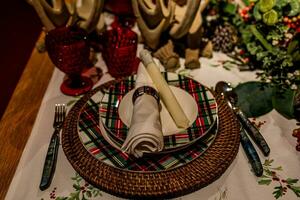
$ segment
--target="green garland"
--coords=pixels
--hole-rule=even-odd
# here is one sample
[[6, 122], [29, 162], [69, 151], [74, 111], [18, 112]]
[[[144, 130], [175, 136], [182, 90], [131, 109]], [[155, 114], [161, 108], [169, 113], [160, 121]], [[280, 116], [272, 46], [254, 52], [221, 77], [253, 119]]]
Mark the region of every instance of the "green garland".
[[221, 24], [230, 23], [238, 30], [239, 42], [237, 45], [238, 49], [231, 53], [230, 56], [234, 55], [236, 59], [244, 61], [243, 64], [250, 66], [249, 68], [261, 70], [256, 74], [263, 82], [267, 82], [278, 87], [296, 89], [300, 87], [300, 47], [299, 43], [300, 39], [300, 0], [251, 0], [253, 1], [243, 0], [246, 6], [242, 8], [231, 1], [227, 0], [215, 0], [211, 2], [210, 10], [216, 10], [217, 22]]

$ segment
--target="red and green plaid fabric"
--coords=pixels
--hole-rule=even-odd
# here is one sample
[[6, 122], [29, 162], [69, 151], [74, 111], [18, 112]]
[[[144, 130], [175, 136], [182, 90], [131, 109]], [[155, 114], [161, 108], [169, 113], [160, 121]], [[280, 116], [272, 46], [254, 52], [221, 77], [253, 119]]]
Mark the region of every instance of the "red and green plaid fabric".
[[[192, 125], [187, 129], [185, 130], [170, 136], [164, 136], [164, 146], [165, 150], [173, 149], [191, 143], [207, 134], [217, 120], [217, 105], [213, 96], [209, 90], [198, 82], [190, 78], [173, 73], [163, 73], [164, 76], [169, 85], [172, 85], [180, 88], [188, 92], [196, 101], [198, 108], [198, 114], [196, 119]], [[128, 128], [122, 121], [119, 116], [118, 107], [122, 99], [130, 90], [134, 89], [136, 76], [132, 76], [127, 79], [113, 85], [106, 91], [104, 91], [104, 96], [100, 104], [100, 116], [103, 123], [111, 140], [121, 147], [127, 137]]]
[[186, 148], [172, 153], [160, 154], [147, 155], [142, 157], [138, 159], [131, 157], [115, 148], [110, 145], [103, 137], [100, 130], [99, 123], [99, 102], [95, 102], [92, 98], [86, 105], [84, 109], [81, 112], [79, 119], [79, 135], [83, 144], [88, 151], [94, 156], [98, 159], [112, 166], [123, 169], [134, 171], [160, 171], [181, 166], [187, 163], [200, 156], [212, 143], [215, 137], [217, 132], [217, 128], [215, 128], [199, 140], [194, 143]]

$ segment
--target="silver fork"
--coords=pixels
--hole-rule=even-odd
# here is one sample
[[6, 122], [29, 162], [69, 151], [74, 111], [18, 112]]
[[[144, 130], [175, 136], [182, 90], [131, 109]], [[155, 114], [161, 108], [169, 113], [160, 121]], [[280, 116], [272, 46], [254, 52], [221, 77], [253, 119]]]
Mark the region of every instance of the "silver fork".
[[60, 131], [62, 127], [65, 118], [66, 112], [65, 104], [55, 104], [55, 113], [54, 120], [53, 124], [54, 132], [51, 138], [48, 149], [44, 164], [42, 176], [39, 188], [43, 191], [49, 187], [52, 181], [53, 176], [55, 171], [57, 159], [58, 151], [60, 140]]

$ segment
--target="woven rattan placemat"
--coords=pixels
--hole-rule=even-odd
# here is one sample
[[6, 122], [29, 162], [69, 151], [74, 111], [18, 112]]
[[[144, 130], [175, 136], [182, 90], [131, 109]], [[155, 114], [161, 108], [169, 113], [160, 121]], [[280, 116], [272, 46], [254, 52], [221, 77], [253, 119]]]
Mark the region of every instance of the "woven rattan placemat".
[[78, 134], [78, 125], [79, 115], [88, 100], [96, 93], [101, 91], [104, 86], [99, 86], [88, 93], [77, 102], [69, 112], [66, 118], [62, 133], [62, 147], [69, 161], [77, 172], [86, 180], [95, 186], [109, 193], [120, 197], [129, 198], [151, 199], [156, 198], [170, 198], [184, 195], [197, 190], [208, 185], [220, 177], [227, 169], [234, 159], [238, 151], [239, 143], [239, 124], [227, 104], [221, 98], [217, 97], [219, 122], [219, 132], [214, 142], [206, 151], [203, 155], [187, 164], [180, 167], [164, 171], [156, 172], [140, 172], [124, 170], [113, 167], [97, 159], [89, 153], [83, 145]]

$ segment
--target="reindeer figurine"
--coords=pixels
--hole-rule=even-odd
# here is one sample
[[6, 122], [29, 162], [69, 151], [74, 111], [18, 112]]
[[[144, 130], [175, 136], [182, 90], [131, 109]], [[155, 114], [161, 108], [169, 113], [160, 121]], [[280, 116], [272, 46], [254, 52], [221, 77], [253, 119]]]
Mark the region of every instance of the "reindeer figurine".
[[65, 0], [52, 0], [52, 5], [49, 4], [47, 0], [27, 0], [29, 4], [33, 6], [42, 22], [44, 26], [46, 32], [47, 32], [59, 26], [73, 25], [76, 24], [80, 27], [84, 29], [88, 32], [90, 32], [96, 29], [100, 31], [104, 29], [105, 26], [103, 13], [102, 12], [104, 5], [104, 0], [84, 1], [82, 6], [80, 8], [80, 12], [81, 10], [85, 11], [84, 14], [80, 13], [76, 6], [77, 0], [70, 0], [68, 4], [66, 4]]
[[[174, 50], [174, 41], [184, 42], [186, 47], [185, 50], [185, 67], [191, 69], [200, 68], [199, 55], [204, 52], [200, 52], [202, 29], [202, 12], [208, 4], [210, 0], [204, 0], [204, 3], [199, 0], [132, 0], [133, 11], [137, 19], [137, 23], [143, 38], [145, 45], [152, 50], [155, 51], [153, 55], [159, 59], [167, 70], [176, 69], [179, 65], [179, 56]], [[204, 48], [208, 57], [212, 56], [212, 45], [209, 41]], [[166, 34], [169, 39], [165, 44], [161, 46], [162, 40]]]

